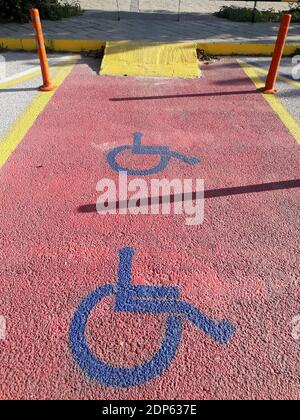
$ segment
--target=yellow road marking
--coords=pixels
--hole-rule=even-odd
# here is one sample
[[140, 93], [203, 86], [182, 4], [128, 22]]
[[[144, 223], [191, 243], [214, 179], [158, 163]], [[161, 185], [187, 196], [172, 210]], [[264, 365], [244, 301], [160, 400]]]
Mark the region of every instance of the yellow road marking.
[[195, 78], [199, 77], [200, 73], [196, 50], [196, 43], [192, 42], [175, 43], [134, 42], [128, 41], [107, 42], [101, 69], [101, 75], [122, 75], [152, 77], [167, 77], [190, 78]]
[[[262, 93], [263, 97], [268, 103], [279, 118], [287, 128], [295, 139], [300, 145], [300, 124], [296, 120], [289, 112], [276, 95], [266, 94]], [[247, 63], [243, 61], [238, 59], [237, 61], [243, 69], [246, 74], [253, 82], [258, 89], [264, 88], [264, 84], [258, 75], [255, 69]]]
[[[298, 87], [300, 87], [300, 82], [298, 82], [294, 80], [288, 79], [288, 78], [281, 75], [278, 75], [278, 80], [280, 80], [284, 82], [292, 85]], [[256, 66], [247, 62], [248, 66], [251, 67], [256, 70], [256, 72], [267, 75], [268, 73], [268, 71], [259, 67]]]
[[[13, 126], [4, 137], [0, 138], [0, 169], [2, 168], [10, 156], [20, 143], [41, 113], [45, 108], [55, 94], [55, 91], [47, 93], [39, 92], [32, 102]], [[53, 81], [56, 86], [61, 85], [65, 79], [70, 73], [74, 66], [74, 62], [62, 68], [54, 78]]]
[[33, 72], [32, 73], [21, 76], [13, 80], [11, 80], [7, 82], [0, 82], [0, 90], [9, 88], [17, 85], [21, 83], [31, 79], [35, 77], [37, 77], [41, 74], [41, 70], [37, 70]]
[[[0, 81], [0, 90], [2, 89], [6, 89], [17, 85], [31, 79], [36, 77], [41, 76], [41, 71], [38, 65], [36, 70], [28, 71], [24, 72], [25, 74], [20, 73], [20, 74], [19, 78], [18, 75], [10, 80], [3, 82]], [[78, 59], [80, 59], [80, 56], [77, 56], [78, 58], [75, 56], [68, 56], [66, 57], [62, 56], [62, 57], [55, 59], [57, 60], [55, 63], [49, 62], [51, 68], [55, 69], [60, 67], [65, 63], [73, 64], [77, 62]]]

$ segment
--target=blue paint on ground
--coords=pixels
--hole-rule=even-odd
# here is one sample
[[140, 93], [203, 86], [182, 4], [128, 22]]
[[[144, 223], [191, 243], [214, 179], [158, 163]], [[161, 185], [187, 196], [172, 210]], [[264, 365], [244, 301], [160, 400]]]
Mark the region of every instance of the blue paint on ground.
[[[181, 301], [178, 287], [132, 285], [132, 264], [135, 251], [131, 248], [124, 248], [119, 251], [120, 258], [117, 285], [104, 285], [92, 292], [81, 302], [72, 319], [69, 333], [71, 350], [76, 361], [83, 371], [91, 378], [105, 385], [115, 387], [129, 387], [142, 384], [162, 374], [170, 364], [177, 353], [182, 333], [182, 314], [199, 329], [222, 345], [228, 343], [235, 330], [232, 324], [225, 320], [219, 323], [214, 322], [188, 302]], [[93, 355], [86, 341], [86, 329], [89, 316], [99, 302], [104, 298], [115, 294], [115, 312], [160, 314], [167, 313], [165, 336], [158, 352], [147, 362], [134, 368], [117, 368], [104, 363]]]
[[[175, 152], [170, 151], [169, 147], [165, 146], [142, 146], [142, 133], [133, 133], [133, 146], [126, 145], [115, 148], [110, 151], [107, 156], [107, 161], [113, 170], [117, 172], [127, 172], [127, 175], [134, 176], [146, 176], [161, 173], [168, 165], [171, 159], [175, 159], [183, 162], [189, 165], [195, 165], [201, 161], [197, 158], [193, 157], [189, 157], [185, 155]], [[135, 155], [145, 156], [147, 155], [151, 156], [155, 155], [160, 156], [160, 162], [155, 166], [149, 169], [140, 170], [138, 169], [132, 169], [124, 167], [117, 162], [117, 156], [126, 151], [131, 151]]]

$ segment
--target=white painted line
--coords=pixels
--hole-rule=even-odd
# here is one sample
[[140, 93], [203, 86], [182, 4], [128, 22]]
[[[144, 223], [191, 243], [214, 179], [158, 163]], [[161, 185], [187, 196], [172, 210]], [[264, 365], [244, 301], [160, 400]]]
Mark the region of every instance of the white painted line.
[[32, 73], [34, 73], [40, 69], [39, 65], [30, 69], [13, 75], [5, 78], [0, 79], [0, 82], [3, 83], [9, 82], [24, 76], [28, 75]]
[[[36, 72], [40, 70], [40, 66], [36, 66], [30, 69], [13, 75], [2, 79], [0, 79], [1, 84], [4, 83], [12, 81], [19, 78]], [[60, 64], [58, 63], [65, 61], [69, 61], [78, 58], [78, 55], [69, 55], [71, 56], [67, 56], [51, 58], [50, 57], [49, 62], [50, 66], [53, 65]]]
[[6, 320], [4, 316], [0, 315], [0, 340], [5, 340], [6, 338]]
[[298, 315], [294, 317], [292, 321], [292, 336], [296, 342], [300, 340], [300, 315]]

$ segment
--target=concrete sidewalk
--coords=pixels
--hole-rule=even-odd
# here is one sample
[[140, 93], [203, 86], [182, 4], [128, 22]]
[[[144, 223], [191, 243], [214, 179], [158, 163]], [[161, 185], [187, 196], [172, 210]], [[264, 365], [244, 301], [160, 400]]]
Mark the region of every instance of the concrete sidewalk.
[[[192, 6], [192, 1], [182, 1], [182, 11], [181, 22], [177, 22], [177, 2], [165, 2], [173, 7], [166, 7], [156, 13], [149, 13], [156, 2], [141, 1], [142, 8], [138, 13], [137, 1], [120, 1], [121, 15], [121, 20], [117, 21], [116, 3], [112, 0], [106, 2], [98, 1], [82, 1], [82, 7], [95, 7], [99, 3], [98, 10], [89, 9], [81, 16], [59, 21], [47, 21], [43, 23], [45, 35], [48, 39], [83, 40], [99, 40], [103, 41], [118, 40], [131, 40], [167, 42], [196, 40], [202, 42], [247, 43], [274, 43], [278, 29], [278, 23], [255, 23], [257, 24], [235, 22], [215, 17], [212, 13], [220, 8], [222, 2], [211, 2], [207, 1], [201, 2], [201, 6]], [[19, 24], [11, 23], [0, 25], [0, 38], [33, 38], [34, 34], [31, 24]], [[300, 42], [300, 24], [292, 24], [290, 31], [288, 41], [291, 44]], [[268, 2], [268, 7], [273, 4]], [[159, 7], [161, 1], [157, 1]], [[280, 4], [280, 8], [286, 7]]]
[[[127, 11], [136, 12], [140, 11], [145, 12], [165, 11], [172, 12], [177, 12], [179, 4], [179, 0], [118, 0], [121, 11]], [[226, 0], [222, 1], [216, 0], [181, 0], [180, 8], [183, 13], [210, 13], [212, 14], [217, 11], [223, 6], [232, 5], [242, 7], [253, 7], [254, 1], [245, 2], [247, 1], [230, 1]], [[78, 0], [84, 10], [95, 10], [112, 11], [116, 10], [117, 0]], [[287, 3], [267, 2], [260, 1], [257, 6], [258, 10], [263, 10], [271, 8], [278, 10], [284, 10], [289, 9], [289, 5]]]

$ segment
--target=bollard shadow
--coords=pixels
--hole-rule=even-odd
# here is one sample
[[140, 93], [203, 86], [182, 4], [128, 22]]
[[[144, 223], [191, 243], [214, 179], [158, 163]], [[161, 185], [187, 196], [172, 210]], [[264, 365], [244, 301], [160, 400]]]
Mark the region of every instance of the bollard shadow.
[[10, 88], [2, 89], [0, 86], [0, 93], [7, 93], [24, 92], [28, 92], [37, 91], [39, 90], [39, 86], [35, 87], [27, 88]]
[[[224, 188], [207, 190], [204, 193], [204, 198], [208, 199], [241, 195], [284, 190], [289, 189], [300, 188], [300, 179], [293, 180], [290, 180], [259, 184], [241, 186]], [[165, 198], [169, 198], [170, 202], [173, 203], [183, 201], [189, 201], [196, 200], [200, 193], [195, 192], [187, 194], [171, 194], [170, 196], [146, 197], [140, 201], [140, 207], [146, 206], [150, 206], [152, 202], [162, 204]], [[86, 204], [78, 207], [77, 212], [80, 213], [97, 213], [96, 204]], [[133, 206], [128, 199], [127, 201], [118, 201], [114, 203], [109, 204], [117, 209], [129, 208]]]
[[115, 102], [128, 101], [151, 100], [173, 99], [182, 98], [195, 98], [199, 97], [224, 96], [241, 95], [250, 94], [256, 94], [260, 92], [260, 90], [255, 88], [250, 90], [243, 90], [223, 92], [211, 92], [199, 93], [172, 95], [162, 95], [152, 96], [130, 97], [122, 97], [110, 98], [110, 101]]

